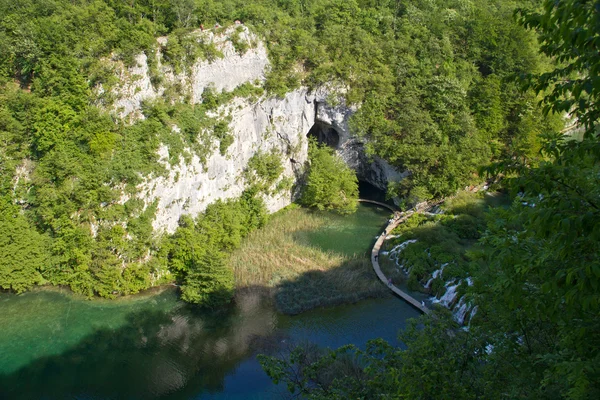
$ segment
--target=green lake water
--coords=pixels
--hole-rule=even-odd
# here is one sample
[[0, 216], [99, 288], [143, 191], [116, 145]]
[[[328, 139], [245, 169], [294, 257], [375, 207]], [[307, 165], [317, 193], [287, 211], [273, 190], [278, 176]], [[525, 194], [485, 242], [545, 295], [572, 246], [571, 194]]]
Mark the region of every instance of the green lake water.
[[328, 215], [328, 221], [327, 225], [316, 231], [300, 232], [300, 239], [305, 238], [308, 242], [325, 250], [345, 254], [350, 256], [354, 254], [367, 254], [372, 248], [376, 240], [376, 236], [380, 234], [391, 214], [389, 210], [377, 206], [365, 204], [360, 204], [357, 211], [353, 214], [344, 216], [332, 212], [323, 214]]
[[[64, 291], [39, 291], [18, 295], [0, 294], [0, 399], [255, 399], [278, 398], [285, 389], [272, 384], [255, 359], [258, 353], [286, 350], [295, 343], [307, 341], [332, 348], [351, 343], [362, 346], [371, 338], [380, 337], [396, 343], [397, 332], [405, 326], [407, 319], [418, 316], [418, 312], [400, 300], [392, 297], [365, 301], [356, 304], [315, 310], [291, 317], [278, 314], [270, 302], [256, 294], [247, 295], [228, 309], [217, 313], [197, 310], [178, 301], [176, 290], [171, 289], [114, 301], [101, 300], [89, 301], [73, 296]], [[361, 206], [357, 214], [349, 217], [330, 216], [330, 223], [319, 232], [305, 232], [303, 237], [325, 249], [349, 254], [366, 252], [388, 217], [388, 213], [375, 207]]]

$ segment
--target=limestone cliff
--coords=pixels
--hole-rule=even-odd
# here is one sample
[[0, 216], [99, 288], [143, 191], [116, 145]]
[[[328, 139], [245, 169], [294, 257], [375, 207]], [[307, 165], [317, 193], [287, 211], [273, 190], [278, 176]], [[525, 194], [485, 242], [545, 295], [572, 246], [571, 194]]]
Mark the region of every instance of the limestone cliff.
[[[216, 200], [239, 197], [246, 186], [243, 176], [249, 160], [258, 152], [275, 152], [280, 156], [283, 172], [280, 181], [287, 180], [296, 183], [301, 177], [307, 159], [308, 133], [320, 129], [321, 139], [329, 140], [346, 162], [357, 171], [359, 178], [385, 190], [389, 181], [401, 179], [401, 175], [381, 159], [369, 160], [365, 155], [361, 140], [351, 134], [348, 122], [355, 109], [342, 104], [330, 106], [327, 101], [330, 90], [324, 89], [312, 91], [302, 87], [281, 98], [264, 96], [257, 99], [235, 98], [215, 112], [226, 119], [233, 142], [222, 155], [216, 147], [203, 161], [196, 155], [173, 166], [167, 163], [169, 151], [163, 144], [159, 152], [162, 161], [168, 168], [167, 176], [149, 178], [140, 186], [138, 195], [148, 204], [158, 201], [158, 208], [153, 225], [155, 229], [173, 232], [181, 215], [187, 214], [196, 215]], [[113, 113], [130, 123], [144, 117], [141, 111], [142, 102], [164, 96], [168, 87], [177, 84], [181, 88], [179, 102], [184, 98], [193, 103], [201, 103], [204, 90], [210, 86], [217, 91], [230, 91], [247, 82], [263, 84], [269, 68], [268, 56], [264, 44], [244, 26], [235, 26], [219, 32], [198, 30], [191, 35], [199, 42], [212, 45], [222, 56], [211, 61], [198, 60], [183, 72], [176, 74], [172, 67], [163, 63], [160, 48], [155, 55], [156, 60], [150, 60], [143, 54], [136, 58], [137, 66], [117, 68], [122, 85], [111, 90], [116, 99], [113, 104]], [[288, 188], [265, 195], [265, 201], [270, 212], [279, 210], [293, 201], [295, 193]], [[162, 84], [153, 85], [149, 61], [155, 62], [162, 77]], [[234, 34], [249, 46], [243, 54], [237, 52], [230, 37]], [[169, 44], [167, 38], [158, 38], [162, 46]]]

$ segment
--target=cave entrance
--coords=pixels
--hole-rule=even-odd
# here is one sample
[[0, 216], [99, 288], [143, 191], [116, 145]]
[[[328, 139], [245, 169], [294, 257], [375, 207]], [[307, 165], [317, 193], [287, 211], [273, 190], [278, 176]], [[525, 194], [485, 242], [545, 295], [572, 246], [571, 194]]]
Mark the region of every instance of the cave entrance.
[[393, 207], [395, 207], [394, 201], [390, 200], [386, 200], [386, 192], [383, 190], [364, 180], [359, 180], [358, 183], [359, 194], [359, 198], [369, 200], [377, 201], [383, 203], [388, 204]]
[[339, 135], [335, 128], [328, 124], [321, 122], [317, 121], [309, 131], [307, 137], [316, 139], [319, 144], [324, 144], [328, 146], [333, 148], [337, 148], [340, 140]]

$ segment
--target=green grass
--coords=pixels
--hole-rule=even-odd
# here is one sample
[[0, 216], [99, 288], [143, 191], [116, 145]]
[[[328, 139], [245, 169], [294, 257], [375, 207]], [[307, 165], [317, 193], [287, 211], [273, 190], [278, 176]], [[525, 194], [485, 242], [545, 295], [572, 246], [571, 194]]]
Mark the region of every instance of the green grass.
[[[279, 310], [288, 314], [294, 314], [320, 306], [327, 306], [356, 301], [369, 297], [378, 297], [386, 294], [387, 289], [376, 278], [366, 253], [376, 234], [385, 221], [387, 213], [361, 206], [357, 215], [342, 217], [326, 212], [316, 212], [296, 207], [292, 207], [274, 215], [264, 227], [250, 234], [232, 255], [231, 260], [237, 288], [244, 290], [269, 290]], [[323, 240], [322, 233], [329, 240]]]

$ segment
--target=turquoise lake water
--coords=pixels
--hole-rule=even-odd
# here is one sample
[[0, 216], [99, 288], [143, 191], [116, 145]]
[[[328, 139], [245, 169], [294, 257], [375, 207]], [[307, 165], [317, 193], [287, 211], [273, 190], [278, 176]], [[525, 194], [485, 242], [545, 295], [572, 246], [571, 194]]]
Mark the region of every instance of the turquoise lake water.
[[[257, 399], [280, 398], [285, 389], [272, 384], [257, 362], [256, 355], [260, 353], [286, 350], [294, 344], [306, 341], [333, 348], [350, 343], [363, 347], [369, 339], [381, 337], [396, 344], [397, 331], [405, 327], [407, 319], [419, 316], [417, 312], [400, 300], [393, 297], [310, 311], [294, 317], [279, 315], [269, 301], [256, 294], [246, 295], [228, 309], [218, 312], [201, 311], [181, 303], [174, 288], [115, 301], [99, 300], [89, 301], [74, 296], [65, 291], [39, 291], [18, 295], [0, 294], [0, 399]], [[350, 217], [331, 216], [331, 223], [320, 231], [302, 233], [327, 250], [359, 253], [368, 250], [379, 227], [383, 226], [388, 214], [376, 207], [361, 206], [357, 214]]]

